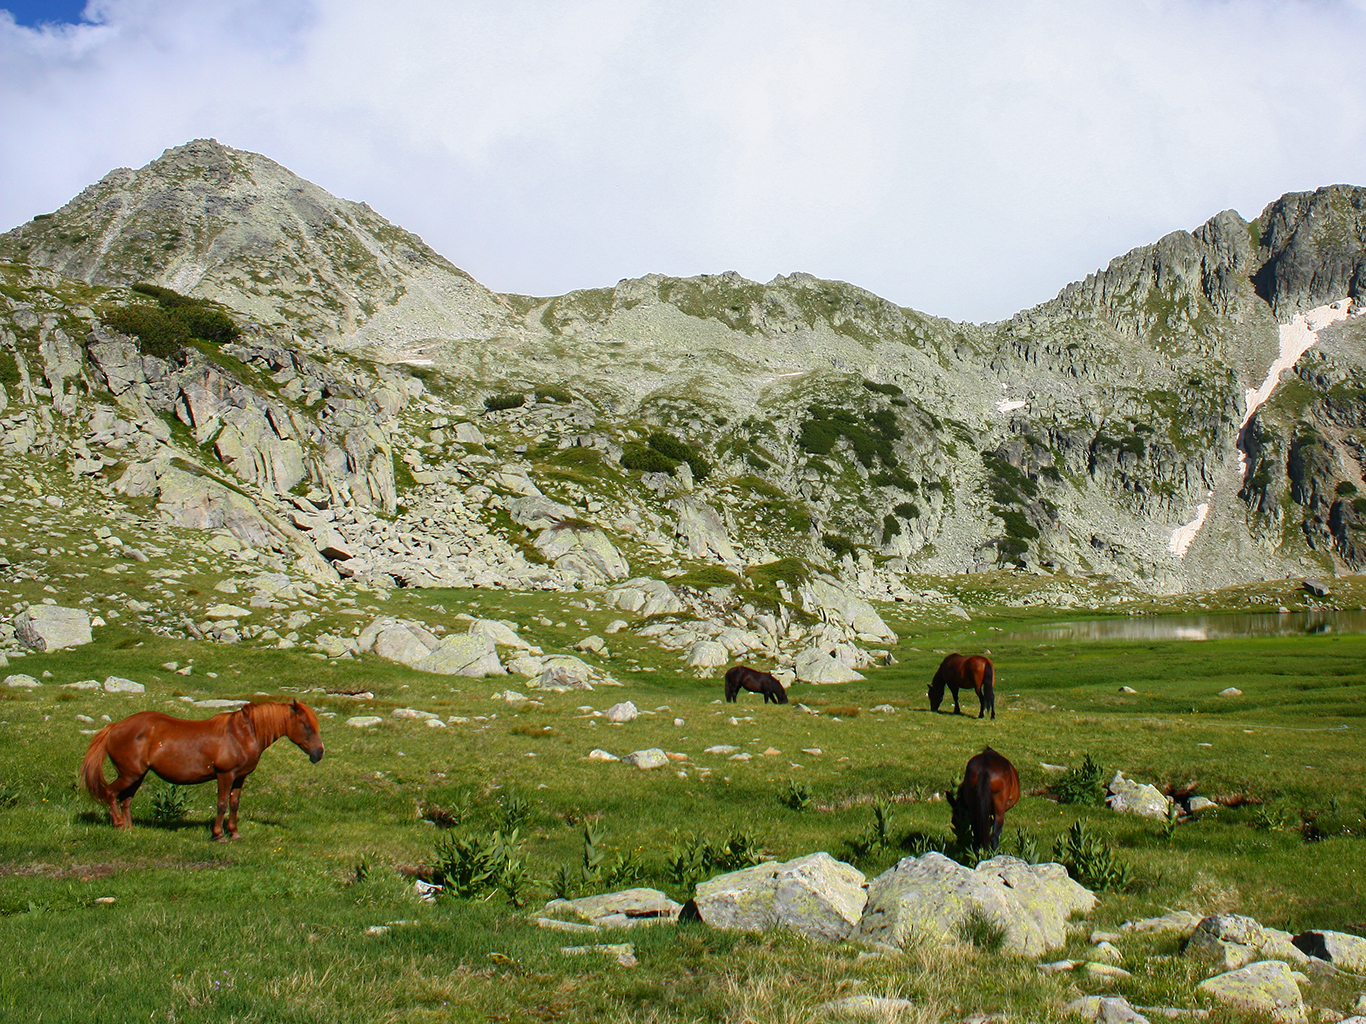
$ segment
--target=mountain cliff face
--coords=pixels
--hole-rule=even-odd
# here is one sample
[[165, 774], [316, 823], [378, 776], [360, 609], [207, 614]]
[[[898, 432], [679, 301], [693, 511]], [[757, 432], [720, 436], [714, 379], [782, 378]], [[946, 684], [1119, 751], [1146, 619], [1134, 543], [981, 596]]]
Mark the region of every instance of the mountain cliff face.
[[[367, 207], [336, 199], [265, 158], [201, 139], [136, 170], [115, 170], [55, 213], [0, 235], [0, 259], [7, 262], [0, 337], [15, 359], [14, 397], [88, 423], [100, 402], [168, 437], [119, 468], [123, 495], [155, 495], [164, 514], [183, 524], [186, 465], [250, 499], [280, 553], [378, 584], [560, 586], [712, 564], [736, 573], [797, 560], [808, 569], [829, 568], [871, 597], [903, 596], [906, 574], [966, 572], [1004, 565], [1119, 579], [1158, 593], [1292, 574], [1355, 571], [1366, 565], [1366, 340], [1350, 306], [1324, 319], [1309, 350], [1249, 418], [1248, 395], [1263, 385], [1294, 317], [1345, 298], [1366, 300], [1366, 190], [1340, 185], [1278, 199], [1250, 224], [1231, 211], [1127, 254], [1047, 302], [996, 325], [959, 324], [904, 309], [850, 285], [796, 274], [759, 285], [732, 273], [683, 279], [655, 275], [552, 298], [494, 294]], [[167, 359], [148, 355], [99, 324], [102, 307], [148, 301], [128, 287], [144, 281], [222, 305], [245, 327], [243, 337], [226, 347], [197, 342]]]

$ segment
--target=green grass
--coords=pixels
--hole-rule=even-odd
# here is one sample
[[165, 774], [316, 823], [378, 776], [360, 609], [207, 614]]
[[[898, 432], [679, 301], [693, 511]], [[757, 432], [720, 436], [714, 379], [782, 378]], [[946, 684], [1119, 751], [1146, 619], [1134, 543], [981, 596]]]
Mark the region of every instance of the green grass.
[[[635, 852], [650, 884], [686, 897], [665, 875], [664, 856], [693, 829], [717, 838], [748, 828], [774, 857], [826, 849], [840, 857], [869, 826], [873, 799], [896, 793], [890, 845], [859, 862], [870, 875], [891, 865], [918, 836], [948, 837], [948, 806], [927, 796], [954, 785], [966, 759], [988, 742], [1017, 764], [1027, 794], [1007, 818], [1007, 837], [1022, 828], [1044, 853], [1078, 819], [1103, 837], [1137, 877], [1133, 891], [1105, 894], [1093, 920], [1104, 925], [1171, 907], [1244, 912], [1274, 927], [1361, 929], [1366, 840], [1347, 836], [1307, 844], [1295, 826], [1340, 794], [1344, 811], [1359, 810], [1366, 638], [1347, 636], [1195, 643], [1057, 643], [989, 633], [998, 673], [998, 721], [928, 714], [923, 688], [945, 649], [981, 649], [983, 620], [902, 642], [898, 665], [847, 687], [795, 687], [792, 696], [825, 715], [743, 701], [721, 707], [719, 681], [698, 681], [627, 631], [613, 636], [610, 669], [628, 684], [623, 690], [545, 696], [545, 706], [516, 713], [487, 694], [518, 682], [423, 676], [374, 659], [329, 663], [300, 653], [176, 641], [111, 629], [86, 648], [13, 662], [10, 671], [54, 673], [37, 692], [0, 692], [0, 788], [16, 802], [0, 808], [0, 952], [11, 966], [0, 977], [0, 1008], [7, 1019], [333, 1021], [534, 1019], [809, 1020], [819, 1002], [850, 990], [920, 995], [934, 1020], [988, 1010], [1043, 1018], [1074, 982], [1036, 978], [1028, 967], [971, 945], [952, 954], [919, 949], [878, 963], [785, 934], [742, 936], [686, 926], [594, 938], [636, 943], [639, 967], [570, 959], [558, 951], [576, 939], [538, 930], [502, 898], [418, 904], [401, 874], [431, 860], [438, 830], [418, 818], [418, 803], [473, 803], [461, 830], [486, 833], [501, 824], [498, 796], [514, 789], [531, 803], [524, 853], [537, 880], [579, 856], [585, 818], [605, 826], [607, 856]], [[243, 791], [242, 841], [220, 846], [206, 840], [211, 788], [192, 788], [184, 821], [155, 824], [150, 781], [134, 803], [135, 830], [120, 834], [73, 786], [86, 740], [74, 715], [119, 717], [147, 707], [202, 716], [177, 696], [251, 696], [258, 691], [298, 695], [322, 712], [327, 756], [315, 767], [285, 740], [269, 751]], [[1089, 753], [1108, 772], [1258, 801], [1175, 828], [1045, 799], [1043, 762], [1076, 765]], [[537, 627], [531, 614], [563, 615], [554, 596], [427, 591], [395, 593], [383, 610], [442, 623], [459, 612], [519, 619], [529, 641], [562, 650], [618, 613], [573, 609], [588, 627]], [[1136, 978], [1119, 989], [1135, 1002], [1193, 1004], [1188, 964], [1143, 961], [1137, 952], [1174, 953], [1157, 941], [1134, 945]], [[649, 773], [584, 760], [595, 745], [620, 754], [654, 745], [689, 754], [691, 761]], [[58, 683], [113, 674], [145, 681], [148, 695], [128, 697], [59, 689]], [[615, 728], [574, 711], [626, 699], [658, 714]], [[387, 717], [399, 705], [472, 719], [440, 730]], [[715, 743], [733, 743], [756, 755], [744, 764], [702, 752]], [[384, 715], [384, 725], [360, 732], [342, 724], [349, 714]], [[782, 803], [797, 779], [814, 805], [800, 813]], [[373, 702], [307, 691], [368, 688]], [[158, 666], [192, 658], [195, 675], [179, 678]], [[367, 937], [366, 927], [400, 919], [416, 923]], [[370, 878], [357, 884], [354, 865], [368, 855]], [[654, 675], [630, 674], [632, 660], [659, 668]], [[1242, 699], [1216, 697], [1229, 684], [1244, 690]], [[528, 907], [550, 896], [541, 884]]]

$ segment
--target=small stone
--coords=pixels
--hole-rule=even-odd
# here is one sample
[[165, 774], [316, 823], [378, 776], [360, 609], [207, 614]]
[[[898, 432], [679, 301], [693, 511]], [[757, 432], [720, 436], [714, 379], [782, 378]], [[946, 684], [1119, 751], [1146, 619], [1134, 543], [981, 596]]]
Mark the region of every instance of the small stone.
[[1103, 940], [1098, 942], [1088, 951], [1090, 956], [1098, 961], [1111, 964], [1117, 964], [1123, 962], [1123, 952], [1109, 941]]
[[391, 713], [391, 717], [396, 718], [429, 721], [434, 719], [439, 721], [439, 716], [433, 713], [405, 707], [394, 709]]
[[219, 604], [208, 609], [205, 613], [206, 617], [211, 620], [223, 620], [248, 618], [252, 614], [250, 610], [229, 604]]
[[736, 746], [722, 744], [710, 747], [705, 749], [705, 753], [725, 756], [738, 752], [740, 748]]
[[617, 723], [626, 723], [635, 720], [639, 714], [638, 710], [632, 701], [627, 701], [610, 706], [604, 713], [604, 717], [610, 722]]
[[103, 688], [106, 692], [115, 693], [145, 693], [145, 686], [132, 680], [114, 676], [110, 676], [103, 681]]
[[1120, 687], [1119, 692], [1123, 694], [1135, 694], [1139, 691], [1129, 686], [1125, 685], [1125, 686]]
[[1039, 964], [1037, 968], [1041, 973], [1049, 974], [1070, 972], [1074, 970], [1077, 965], [1075, 961], [1068, 959]]
[[630, 764], [641, 770], [646, 770], [665, 766], [669, 761], [668, 755], [661, 748], [651, 748], [631, 753], [622, 758], [623, 763]]
[[95, 679], [79, 681], [67, 684], [63, 684], [63, 688], [79, 690], [95, 690], [100, 688], [100, 683]]
[[589, 759], [601, 761], [617, 761], [621, 759], [617, 756], [599, 748], [594, 748], [587, 756]]
[[364, 728], [381, 724], [383, 720], [380, 716], [354, 716], [347, 719], [345, 724], [352, 727], [359, 728]]
[[94, 903], [106, 905], [116, 903], [116, 897], [108, 896], [95, 898]]
[[1214, 801], [1205, 797], [1199, 796], [1193, 796], [1188, 799], [1187, 805], [1187, 809], [1190, 814], [1194, 815], [1217, 808], [1219, 805]]
[[1225, 697], [1234, 697], [1243, 695], [1243, 691], [1235, 687], [1229, 687], [1219, 691], [1218, 696]]

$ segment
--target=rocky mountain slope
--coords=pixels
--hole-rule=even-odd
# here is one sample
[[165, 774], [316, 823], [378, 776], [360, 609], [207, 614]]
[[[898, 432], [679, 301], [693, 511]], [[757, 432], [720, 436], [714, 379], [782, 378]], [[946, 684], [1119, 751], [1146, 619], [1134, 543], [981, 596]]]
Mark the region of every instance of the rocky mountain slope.
[[[224, 565], [269, 576], [257, 596], [270, 605], [270, 586], [588, 588], [633, 614], [694, 618], [639, 621], [704, 669], [750, 649], [786, 660], [822, 647], [847, 673], [870, 664], [889, 633], [866, 600], [936, 601], [913, 576], [1017, 566], [1039, 572], [1044, 591], [1111, 579], [1158, 594], [1292, 574], [1358, 571], [1366, 562], [1366, 322], [1355, 317], [1366, 279], [1366, 190], [1341, 185], [1281, 198], [1250, 223], [1230, 211], [1123, 256], [1049, 302], [995, 325], [957, 324], [901, 308], [850, 285], [796, 274], [759, 285], [732, 273], [680, 280], [656, 275], [549, 299], [492, 293], [367, 207], [336, 199], [264, 157], [200, 139], [138, 170], [117, 169], [57, 211], [0, 236], [0, 347], [5, 465], [59, 521], [75, 506], [140, 524], [142, 553], [197, 535]], [[184, 308], [178, 292], [229, 313], [241, 334], [222, 344], [191, 338], [165, 349], [114, 330], [112, 310], [128, 307], [144, 318]], [[166, 608], [157, 625], [242, 640], [251, 632]], [[1312, 343], [1278, 382], [1267, 375], [1292, 336]]]

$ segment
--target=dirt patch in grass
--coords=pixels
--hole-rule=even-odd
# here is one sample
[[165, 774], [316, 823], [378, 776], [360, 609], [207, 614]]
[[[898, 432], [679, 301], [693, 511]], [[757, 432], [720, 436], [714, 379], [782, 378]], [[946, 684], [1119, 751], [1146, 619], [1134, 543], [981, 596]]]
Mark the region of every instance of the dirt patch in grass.
[[156, 869], [173, 869], [179, 871], [195, 871], [226, 868], [230, 866], [230, 862], [223, 860], [213, 860], [186, 862], [167, 859], [120, 862], [105, 862], [62, 866], [44, 863], [20, 864], [0, 864], [0, 876], [41, 877], [56, 879], [76, 879], [88, 881], [109, 877], [123, 871], [142, 871]]

